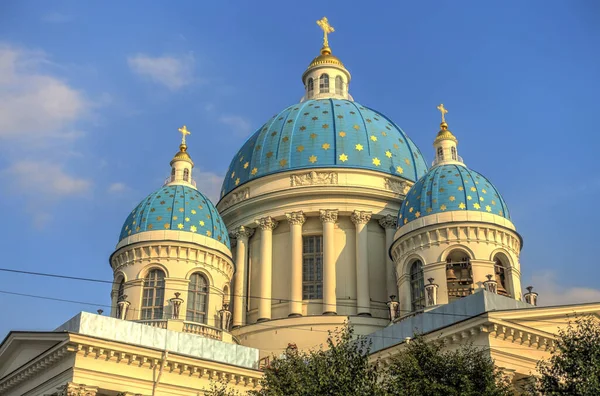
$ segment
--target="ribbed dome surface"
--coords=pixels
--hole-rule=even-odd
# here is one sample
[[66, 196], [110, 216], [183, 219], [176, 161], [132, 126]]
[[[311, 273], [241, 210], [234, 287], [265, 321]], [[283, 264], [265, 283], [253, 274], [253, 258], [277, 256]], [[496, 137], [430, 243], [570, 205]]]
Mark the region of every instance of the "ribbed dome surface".
[[163, 187], [149, 195], [137, 205], [127, 218], [122, 228], [119, 241], [130, 235], [150, 231], [171, 230], [195, 233], [213, 238], [230, 248], [230, 243], [227, 230], [218, 212], [210, 200], [197, 190], [190, 187], [179, 185], [163, 186]]
[[510, 220], [509, 212], [505, 202], [498, 191], [487, 178], [463, 165], [447, 164], [434, 167], [412, 187], [408, 193], [399, 213], [398, 224], [403, 225], [418, 218], [443, 212], [463, 210], [486, 212], [501, 216]]
[[336, 99], [321, 99], [307, 101], [288, 107], [268, 121], [248, 139], [232, 160], [226, 175], [221, 192], [221, 197], [247, 182], [267, 175], [291, 170], [321, 168], [358, 168], [367, 169], [402, 177], [411, 181], [417, 181], [427, 170], [427, 166], [419, 150], [406, 134], [395, 124], [385, 116], [356, 102]]

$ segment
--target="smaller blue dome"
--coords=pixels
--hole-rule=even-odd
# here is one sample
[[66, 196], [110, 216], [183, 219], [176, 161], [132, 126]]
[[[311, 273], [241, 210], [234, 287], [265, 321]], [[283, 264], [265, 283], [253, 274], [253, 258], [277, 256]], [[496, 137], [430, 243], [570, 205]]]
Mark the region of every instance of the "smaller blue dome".
[[509, 212], [506, 204], [498, 191], [489, 180], [479, 173], [469, 169], [465, 165], [453, 164], [447, 164], [432, 168], [410, 189], [399, 212], [398, 221], [399, 227], [418, 218], [448, 211], [458, 211], [463, 210], [483, 212], [498, 215], [510, 220]]
[[143, 199], [129, 215], [123, 225], [120, 236], [119, 241], [131, 235], [147, 231], [160, 230], [171, 230], [195, 233], [213, 238], [230, 248], [230, 243], [227, 230], [221, 217], [211, 201], [196, 189], [180, 185], [164, 186]]

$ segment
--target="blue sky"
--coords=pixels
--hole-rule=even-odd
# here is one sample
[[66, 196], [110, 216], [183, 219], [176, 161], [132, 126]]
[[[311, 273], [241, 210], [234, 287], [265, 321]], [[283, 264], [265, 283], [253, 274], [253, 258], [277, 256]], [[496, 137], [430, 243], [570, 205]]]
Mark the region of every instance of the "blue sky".
[[[524, 285], [536, 285], [542, 304], [600, 300], [597, 281], [600, 272], [594, 252], [599, 217], [596, 201], [600, 193], [598, 116], [600, 84], [600, 3], [592, 1], [416, 2], [340, 2], [222, 1], [216, 2], [10, 1], [0, 4], [0, 192], [2, 267], [111, 280], [108, 258], [117, 241], [122, 223], [133, 206], [162, 183], [169, 172], [168, 163], [178, 146], [177, 128], [186, 123], [192, 134], [188, 139], [200, 190], [215, 198], [230, 159], [246, 138], [268, 118], [302, 97], [301, 73], [320, 49], [322, 34], [314, 22], [325, 14], [336, 29], [329, 44], [353, 75], [350, 91], [356, 101], [382, 112], [401, 126], [431, 161], [432, 143], [440, 123], [436, 106], [442, 101], [449, 110], [448, 123], [460, 142], [459, 151], [467, 164], [493, 181], [509, 205], [513, 220], [525, 241], [521, 259]], [[11, 329], [51, 330], [81, 310], [93, 311], [97, 308], [0, 294], [0, 337]], [[108, 285], [0, 273], [0, 289], [109, 305]]]

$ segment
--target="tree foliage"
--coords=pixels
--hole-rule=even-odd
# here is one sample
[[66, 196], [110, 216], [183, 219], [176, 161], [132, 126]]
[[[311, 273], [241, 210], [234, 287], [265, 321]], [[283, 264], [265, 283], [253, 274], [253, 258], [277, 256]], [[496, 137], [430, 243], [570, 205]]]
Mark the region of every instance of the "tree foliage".
[[438, 340], [427, 341], [420, 335], [412, 339], [400, 353], [393, 358], [389, 366], [385, 369], [384, 380], [385, 394], [397, 396], [431, 396], [454, 395], [469, 396], [473, 395], [494, 396], [512, 395], [508, 382], [494, 365], [493, 360], [481, 349], [476, 348], [471, 345], [462, 346], [452, 351], [445, 351], [443, 342]]
[[600, 326], [597, 319], [592, 316], [579, 316], [569, 322], [565, 329], [559, 329], [555, 349], [548, 360], [539, 362], [537, 366], [540, 376], [536, 384], [536, 391], [544, 395], [600, 395]]
[[331, 333], [328, 338], [326, 350], [321, 349], [304, 352], [289, 347], [281, 357], [276, 357], [265, 370], [264, 377], [261, 381], [261, 389], [249, 393], [255, 396], [284, 396], [345, 395], [382, 395], [375, 366], [369, 364], [368, 355], [370, 345], [365, 337], [355, 337], [352, 327], [346, 326]]

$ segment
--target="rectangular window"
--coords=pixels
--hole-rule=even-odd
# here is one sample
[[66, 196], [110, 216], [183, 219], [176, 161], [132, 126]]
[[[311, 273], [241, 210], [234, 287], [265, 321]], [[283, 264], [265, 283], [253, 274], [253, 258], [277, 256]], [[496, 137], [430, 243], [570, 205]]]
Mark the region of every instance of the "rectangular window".
[[323, 299], [323, 237], [320, 235], [316, 236], [303, 236], [303, 300], [318, 299]]

